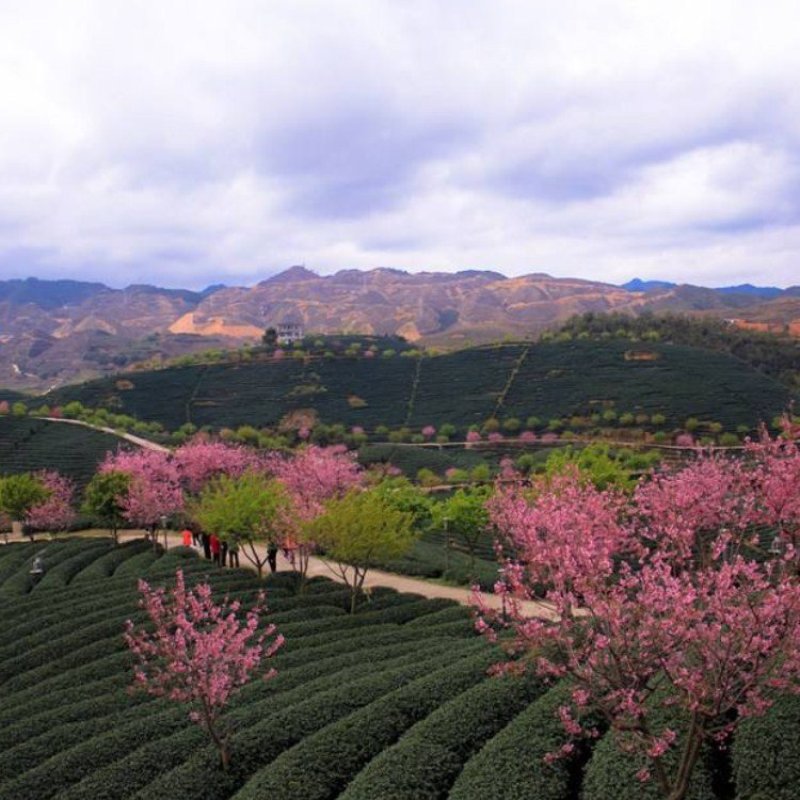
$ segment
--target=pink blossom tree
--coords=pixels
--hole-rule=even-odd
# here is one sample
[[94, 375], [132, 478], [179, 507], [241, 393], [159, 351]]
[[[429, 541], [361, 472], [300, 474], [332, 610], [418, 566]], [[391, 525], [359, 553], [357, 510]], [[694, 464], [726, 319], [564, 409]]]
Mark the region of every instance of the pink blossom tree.
[[256, 452], [248, 448], [202, 437], [198, 437], [175, 450], [174, 459], [179, 471], [181, 483], [190, 494], [197, 495], [211, 479], [223, 475], [238, 477], [249, 471], [256, 471], [262, 468], [261, 460]]
[[[239, 602], [225, 598], [219, 606], [213, 601], [211, 587], [206, 583], [187, 589], [182, 571], [177, 570], [175, 587], [168, 593], [164, 588], [152, 588], [143, 580], [139, 580], [140, 606], [146, 611], [151, 624], [146, 627], [137, 627], [128, 619], [124, 637], [136, 660], [134, 686], [154, 696], [163, 697], [189, 705], [189, 718], [205, 729], [218, 749], [223, 768], [228, 769], [230, 762], [228, 734], [223, 727], [221, 716], [232, 693], [247, 682], [264, 661], [274, 655], [285, 641], [272, 624], [259, 629], [259, 622], [266, 609], [262, 593], [256, 605], [241, 618]], [[275, 676], [275, 669], [264, 673], [265, 680]]]
[[[643, 483], [630, 498], [613, 489], [601, 492], [573, 471], [542, 485], [535, 495], [500, 488], [490, 507], [492, 521], [505, 539], [499, 543], [503, 577], [495, 589], [503, 595], [515, 635], [509, 649], [518, 654], [527, 654], [527, 661], [544, 677], [568, 677], [573, 683], [572, 703], [559, 711], [567, 734], [591, 734], [584, 722], [590, 714], [602, 714], [625, 746], [649, 760], [639, 779], [654, 778], [668, 800], [683, 800], [704, 743], [726, 738], [741, 717], [765, 712], [777, 692], [800, 691], [800, 582], [794, 540], [800, 522], [800, 505], [789, 498], [797, 495], [800, 477], [800, 450], [792, 438], [751, 444], [745, 459], [733, 460], [702, 454], [682, 470], [666, 471]], [[535, 587], [546, 587], [546, 598], [554, 606], [551, 620], [526, 617], [518, 601], [534, 597]], [[763, 526], [780, 530], [780, 557], [764, 552], [757, 533]], [[492, 619], [488, 612], [478, 625], [493, 636]], [[665, 708], [680, 725], [666, 723]], [[526, 658], [510, 662], [509, 668], [519, 668]], [[568, 754], [574, 746], [566, 743], [561, 754]]]
[[169, 517], [182, 511], [184, 507], [184, 498], [180, 480], [179, 466], [171, 454], [161, 451], [140, 449], [142, 450], [120, 450], [115, 453], [109, 453], [99, 467], [99, 473], [121, 473], [129, 476], [130, 480], [126, 493], [118, 500], [124, 518], [133, 525], [149, 528], [158, 526], [162, 517]]
[[427, 425], [422, 428], [421, 432], [425, 439], [429, 440], [433, 438], [436, 434], [436, 430], [435, 426], [431, 425]]
[[313, 549], [313, 542], [304, 539], [305, 527], [325, 512], [325, 503], [330, 500], [343, 498], [351, 489], [363, 485], [365, 476], [353, 453], [349, 452], [345, 446], [339, 445], [325, 448], [314, 446], [301, 448], [288, 457], [275, 455], [268, 461], [268, 467], [287, 491], [290, 501], [289, 509], [283, 516], [283, 526], [286, 536], [297, 545], [296, 566], [303, 582], [307, 572], [309, 558]]
[[61, 475], [56, 471], [43, 471], [35, 475], [48, 493], [46, 499], [35, 505], [27, 512], [25, 522], [33, 528], [56, 533], [67, 530], [77, 517], [73, 504], [75, 492], [75, 484], [68, 478]]

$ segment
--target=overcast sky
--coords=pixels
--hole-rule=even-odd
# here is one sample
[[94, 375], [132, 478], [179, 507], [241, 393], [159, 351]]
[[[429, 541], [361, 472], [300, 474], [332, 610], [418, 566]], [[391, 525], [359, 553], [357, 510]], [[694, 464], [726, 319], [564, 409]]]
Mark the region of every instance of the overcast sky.
[[121, 285], [135, 281], [196, 288], [214, 282], [251, 284], [298, 262], [324, 274], [346, 267], [392, 266], [416, 271], [491, 268], [510, 275], [537, 272], [621, 282], [635, 276], [714, 285], [753, 283], [800, 284], [800, 34], [796, 2], [532, 0], [278, 0], [0, 1], [0, 277], [74, 277]]

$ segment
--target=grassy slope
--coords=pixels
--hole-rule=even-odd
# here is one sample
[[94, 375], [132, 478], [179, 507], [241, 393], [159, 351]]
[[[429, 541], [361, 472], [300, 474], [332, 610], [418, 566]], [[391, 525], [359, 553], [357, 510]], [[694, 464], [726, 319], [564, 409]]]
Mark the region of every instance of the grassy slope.
[[[149, 421], [156, 420], [173, 430], [189, 420], [199, 426], [273, 425], [291, 409], [315, 408], [324, 422], [360, 425], [370, 430], [381, 423], [391, 426], [452, 423], [461, 426], [482, 422], [498, 410], [500, 416], [548, 418], [587, 412], [605, 403], [619, 410], [666, 414], [669, 424], [677, 425], [690, 416], [711, 418], [731, 427], [771, 418], [785, 408], [791, 396], [785, 387], [730, 356], [690, 347], [665, 344], [632, 345], [626, 341], [534, 344], [519, 364], [526, 346], [517, 344], [472, 349], [425, 359], [420, 366], [412, 358], [320, 360], [307, 364], [291, 360], [273, 364], [195, 366], [127, 376], [134, 388], [120, 389], [111, 378], [59, 390], [50, 401], [64, 403], [76, 399], [91, 407], [108, 406]], [[653, 361], [626, 361], [626, 351], [645, 348], [659, 356]], [[520, 365], [513, 382], [509, 379], [516, 364]], [[352, 397], [361, 398], [360, 407], [353, 407]]]

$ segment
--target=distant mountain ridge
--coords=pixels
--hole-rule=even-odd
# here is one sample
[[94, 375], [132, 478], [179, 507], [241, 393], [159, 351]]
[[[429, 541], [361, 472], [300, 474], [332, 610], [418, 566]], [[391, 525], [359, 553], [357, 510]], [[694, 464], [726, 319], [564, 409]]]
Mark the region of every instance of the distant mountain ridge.
[[509, 278], [495, 271], [472, 269], [452, 273], [410, 272], [383, 267], [365, 271], [346, 269], [324, 277], [303, 266], [295, 266], [249, 287], [213, 285], [202, 291], [161, 288], [145, 284], [115, 290], [100, 283], [69, 280], [19, 279], [0, 281], [0, 386], [15, 390], [40, 389], [120, 370], [139, 362], [258, 339], [266, 326], [286, 321], [300, 322], [308, 331], [330, 333], [349, 331], [375, 335], [398, 334], [431, 346], [453, 347], [503, 338], [534, 336], [578, 313], [619, 311], [636, 315], [644, 311], [706, 314], [739, 319], [762, 330], [788, 329], [800, 335], [800, 288], [757, 287], [747, 284], [717, 289], [635, 279], [621, 286], [578, 278], [555, 278], [541, 272]]

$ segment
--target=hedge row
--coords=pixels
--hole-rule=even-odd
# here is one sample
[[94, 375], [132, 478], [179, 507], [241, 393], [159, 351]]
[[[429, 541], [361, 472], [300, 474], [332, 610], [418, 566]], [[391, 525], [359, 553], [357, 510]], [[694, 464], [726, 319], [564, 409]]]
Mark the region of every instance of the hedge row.
[[272, 800], [296, 800], [297, 796], [309, 800], [322, 800], [336, 797], [360, 769], [418, 721], [426, 717], [442, 704], [455, 697], [485, 678], [485, 671], [499, 656], [493, 648], [484, 647], [477, 655], [455, 662], [426, 676], [400, 686], [386, 696], [309, 736], [305, 736], [298, 744], [261, 768], [235, 797], [240, 800], [268, 797]]
[[[169, 771], [179, 768], [187, 761], [192, 761], [193, 780], [200, 780], [204, 785], [215, 780], [214, 776], [218, 771], [216, 751], [207, 745], [207, 736], [195, 726], [186, 729], [149, 743], [93, 774], [69, 791], [62, 793], [61, 799], [91, 797], [95, 800], [113, 800], [143, 788]], [[322, 693], [332, 689], [341, 690], [341, 686], [377, 670], [383, 671], [412, 663], [419, 655], [406, 650], [405, 654], [391, 659], [375, 658], [365, 659], [362, 651], [350, 659], [349, 668], [336, 669], [330, 661], [324, 665], [310, 664], [293, 670], [280, 672], [269, 684], [251, 683], [238, 695], [237, 700], [250, 688], [261, 691], [248, 693], [247, 701], [225, 717], [227, 722], [241, 738], [248, 728], [263, 721], [278, 709], [284, 714], [300, 703], [308, 704]]]
[[[623, 800], [661, 800], [663, 794], [654, 779], [643, 783], [635, 776], [638, 771], [649, 766], [647, 758], [623, 752], [613, 731], [609, 731], [595, 746], [584, 774], [583, 789], [583, 800], [606, 800], [610, 796]], [[709, 748], [705, 748], [694, 770], [686, 796], [687, 800], [714, 800]], [[667, 772], [672, 772], [681, 746], [680, 733], [674, 747], [662, 758]], [[681, 723], [673, 719], [670, 726], [680, 732]]]
[[137, 577], [146, 573], [150, 566], [161, 556], [153, 551], [151, 546], [149, 549], [127, 559], [121, 564], [117, 568], [113, 574], [115, 578], [132, 576]]
[[733, 742], [733, 770], [737, 791], [737, 797], [741, 800], [796, 800], [800, 791], [800, 696], [786, 696], [778, 699], [765, 716], [746, 719], [740, 726]]
[[398, 743], [382, 752], [363, 770], [340, 796], [341, 800], [372, 800], [376, 797], [386, 800], [436, 800], [445, 796], [465, 762], [545, 689], [542, 685], [528, 678], [506, 677], [486, 680], [435, 710], [431, 715], [413, 727]]
[[38, 544], [20, 543], [15, 543], [6, 545], [0, 548], [0, 588], [6, 579], [18, 571], [20, 567], [31, 559], [40, 547]]
[[[232, 767], [226, 774], [218, 768], [212, 747], [198, 752], [179, 768], [159, 778], [135, 795], [140, 800], [152, 800], [168, 797], [172, 800], [221, 800], [228, 797], [262, 766], [305, 741], [356, 711], [374, 708], [384, 696], [391, 696], [398, 686], [405, 684], [413, 685], [418, 678], [452, 660], [451, 651], [445, 648], [428, 658], [417, 653], [399, 657], [403, 666], [383, 669], [375, 674], [366, 673], [364, 677], [345, 683], [334, 683], [330, 689], [273, 712], [232, 737]], [[308, 764], [302, 770], [308, 772]]]
[[79, 552], [69, 558], [61, 560], [55, 565], [49, 568], [39, 582], [34, 586], [34, 591], [39, 592], [63, 588], [70, 584], [72, 579], [100, 557], [107, 554], [114, 547], [111, 543], [100, 541], [94, 545], [84, 548]]
[[72, 584], [76, 584], [111, 577], [125, 562], [138, 555], [145, 553], [152, 553], [152, 544], [143, 540], [133, 540], [117, 547], [98, 559], [73, 578]]
[[[34, 745], [44, 738], [50, 739], [62, 736], [61, 744], [47, 760], [36, 765], [24, 764], [25, 770], [12, 771], [19, 776], [9, 781], [7, 768], [0, 773], [7, 781], [0, 786], [0, 800], [47, 800], [90, 774], [103, 765], [120, 758], [127, 752], [153, 739], [189, 725], [185, 709], [172, 707], [166, 708], [160, 704], [152, 703], [137, 709], [150, 712], [141, 718], [121, 724], [117, 715], [101, 718], [93, 729], [91, 738], [86, 738], [87, 730], [93, 726], [80, 724], [59, 727], [49, 736], [37, 737], [26, 744]], [[0, 759], [6, 762], [5, 755], [15, 756], [25, 749], [23, 745], [0, 755]], [[76, 737], [83, 740], [76, 744]]]
[[0, 788], [5, 789], [9, 783], [15, 783], [22, 779], [26, 773], [36, 769], [52, 758], [58, 758], [95, 737], [103, 737], [110, 731], [117, 731], [132, 725], [138, 725], [154, 718], [162, 718], [166, 714], [180, 714], [183, 720], [186, 716], [185, 710], [179, 709], [165, 701], [154, 701], [129, 708], [121, 719], [118, 713], [112, 713], [86, 720], [60, 725], [18, 744], [0, 754]]
[[467, 762], [448, 795], [451, 800], [563, 800], [572, 795], [569, 788], [576, 783], [575, 765], [572, 761], [560, 759], [551, 764], [545, 763], [544, 758], [548, 753], [556, 752], [567, 740], [557, 713], [559, 707], [568, 701], [570, 691], [568, 685], [559, 685], [542, 695], [493, 738], [483, 749]]

